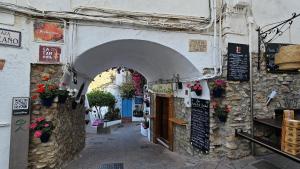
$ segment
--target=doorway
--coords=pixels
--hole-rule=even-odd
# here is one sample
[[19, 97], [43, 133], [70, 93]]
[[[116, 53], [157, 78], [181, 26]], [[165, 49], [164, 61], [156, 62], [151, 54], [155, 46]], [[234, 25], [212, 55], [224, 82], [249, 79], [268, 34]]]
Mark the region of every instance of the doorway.
[[171, 150], [173, 149], [173, 125], [171, 121], [170, 120], [173, 116], [173, 98], [171, 97], [161, 96], [157, 96], [155, 100], [156, 100], [155, 111], [156, 109], [155, 116], [154, 125], [154, 129], [155, 135], [154, 142], [162, 145]]

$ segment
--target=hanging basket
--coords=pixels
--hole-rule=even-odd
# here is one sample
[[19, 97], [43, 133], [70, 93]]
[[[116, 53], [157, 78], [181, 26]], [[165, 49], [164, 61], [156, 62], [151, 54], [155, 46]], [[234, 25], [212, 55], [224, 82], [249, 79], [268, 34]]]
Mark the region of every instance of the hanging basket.
[[223, 96], [224, 90], [223, 88], [214, 88], [213, 91], [213, 96], [216, 98], [221, 98]]
[[58, 103], [63, 104], [65, 103], [68, 97], [68, 95], [59, 95], [58, 98]]
[[281, 47], [278, 53], [275, 57], [275, 64], [279, 66], [279, 70], [295, 70], [300, 69], [300, 45], [288, 45], [290, 46], [285, 46]]
[[41, 104], [46, 107], [51, 107], [54, 99], [53, 97], [49, 98], [45, 98], [41, 99]]
[[201, 96], [202, 94], [202, 90], [197, 90], [199, 91], [194, 91], [197, 96]]
[[51, 135], [48, 133], [43, 133], [40, 138], [41, 142], [43, 143], [47, 143], [49, 140]]

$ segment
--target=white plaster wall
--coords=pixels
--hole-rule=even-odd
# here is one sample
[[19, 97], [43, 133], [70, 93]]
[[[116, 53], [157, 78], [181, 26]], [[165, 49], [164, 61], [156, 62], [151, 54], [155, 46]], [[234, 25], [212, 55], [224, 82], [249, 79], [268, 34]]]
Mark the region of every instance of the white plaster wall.
[[29, 1], [30, 6], [36, 8], [40, 10], [52, 10], [67, 11], [71, 11], [80, 6], [93, 7], [121, 10], [128, 11], [138, 12], [155, 13], [169, 14], [180, 15], [194, 16], [209, 17], [209, 0], [148, 0], [43, 0], [43, 3], [41, 3], [41, 0], [0, 0], [0, 1], [4, 2], [15, 3], [19, 5], [28, 6]]
[[[213, 36], [208, 35], [192, 34], [185, 33], [181, 32], [168, 32], [149, 30], [144, 30], [132, 29], [113, 27], [105, 27], [107, 26], [100, 27], [100, 25], [96, 26], [91, 26], [79, 25], [77, 29], [77, 36], [76, 47], [74, 48], [75, 56], [79, 56], [90, 49], [97, 46], [113, 41], [131, 39], [143, 40], [156, 43], [170, 48], [176, 51], [188, 59], [194, 66], [200, 70], [206, 67], [213, 67], [213, 58], [212, 54], [213, 48]], [[207, 40], [207, 52], [189, 52], [189, 39]], [[99, 56], [99, 63], [101, 60], [101, 56]], [[87, 35], [86, 32], [90, 32]], [[163, 60], [164, 58], [160, 58]]]
[[[253, 12], [255, 21], [257, 26], [264, 26], [264, 25], [280, 21], [287, 19], [291, 17], [293, 12], [300, 13], [300, 1], [298, 0], [271, 0], [273, 1], [267, 0], [252, 0], [253, 6]], [[291, 34], [289, 34], [289, 31], [286, 31], [283, 36], [274, 41], [274, 42], [279, 43], [285, 43], [300, 44], [300, 32], [299, 34], [300, 26], [300, 17], [299, 17], [295, 19], [293, 24], [291, 28]]]
[[[0, 71], [0, 99], [1, 97], [0, 106], [0, 121], [9, 123], [11, 126], [12, 106], [12, 97], [29, 97], [30, 81], [30, 64], [38, 62], [38, 56], [39, 46], [47, 43], [37, 43], [33, 41], [33, 25], [32, 20], [28, 20], [22, 17], [15, 17], [11, 16], [7, 17], [7, 14], [0, 14], [0, 21], [1, 19], [0, 28], [1, 28], [19, 31], [22, 33], [22, 43], [20, 48], [0, 46], [0, 59], [6, 59], [4, 70]], [[0, 163], [1, 169], [8, 169], [9, 163], [10, 139], [10, 127], [0, 127]], [[9, 24], [14, 23], [14, 26]], [[55, 44], [46, 44], [49, 45], [53, 45]], [[3, 17], [6, 20], [2, 20]], [[62, 46], [56, 44], [55, 45]]]

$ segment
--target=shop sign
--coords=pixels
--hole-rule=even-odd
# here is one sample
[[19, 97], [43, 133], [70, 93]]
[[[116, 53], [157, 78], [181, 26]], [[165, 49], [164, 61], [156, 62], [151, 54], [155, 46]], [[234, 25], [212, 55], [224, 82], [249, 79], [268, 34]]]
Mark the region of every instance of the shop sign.
[[169, 84], [155, 84], [149, 88], [151, 89], [151, 90], [158, 93], [163, 93], [172, 94], [173, 92], [173, 87], [172, 83], [167, 83]]
[[52, 63], [59, 63], [60, 61], [61, 49], [60, 47], [52, 46], [44, 46], [40, 45], [39, 50], [39, 62]]
[[189, 43], [189, 52], [207, 52], [207, 41], [205, 40], [190, 40]]
[[29, 101], [30, 101], [29, 97], [14, 97], [13, 100], [12, 111], [13, 109], [13, 115], [27, 115], [29, 112]]
[[0, 28], [0, 45], [10, 46], [19, 47], [21, 46], [21, 32], [16, 31], [12, 30], [9, 30]]
[[35, 41], [50, 42], [64, 43], [64, 24], [55, 22], [51, 22], [40, 20], [36, 20], [34, 23], [34, 39]]

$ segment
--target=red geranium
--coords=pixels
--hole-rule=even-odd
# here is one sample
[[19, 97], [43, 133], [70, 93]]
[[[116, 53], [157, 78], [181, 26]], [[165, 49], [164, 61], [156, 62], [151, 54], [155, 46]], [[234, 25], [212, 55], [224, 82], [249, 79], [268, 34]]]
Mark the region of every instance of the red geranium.
[[46, 133], [50, 135], [51, 135], [52, 131], [54, 128], [52, 124], [52, 122], [48, 121], [46, 121], [45, 117], [38, 117], [40, 118], [36, 118], [30, 125], [30, 129], [34, 131], [34, 137], [39, 138], [40, 138], [42, 134]]

